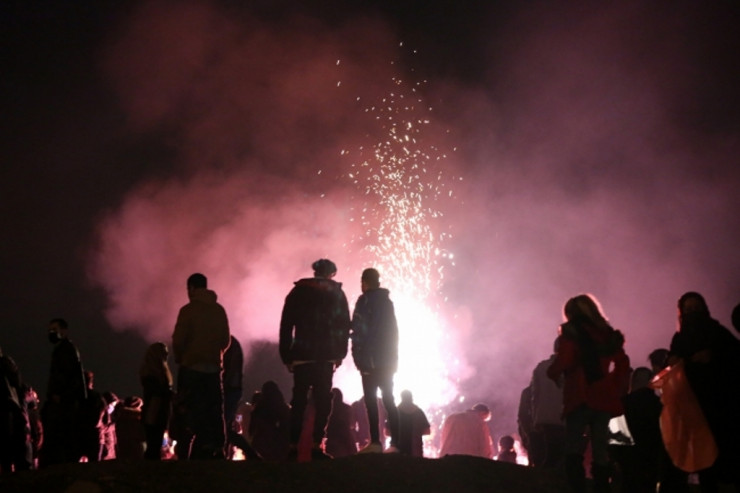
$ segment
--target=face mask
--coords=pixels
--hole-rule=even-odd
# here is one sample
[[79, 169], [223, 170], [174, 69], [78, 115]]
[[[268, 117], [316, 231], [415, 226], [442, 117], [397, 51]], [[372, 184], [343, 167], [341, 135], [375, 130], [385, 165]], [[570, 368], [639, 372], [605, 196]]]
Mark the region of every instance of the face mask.
[[48, 331], [48, 338], [51, 343], [55, 344], [61, 341], [61, 337], [59, 333], [54, 331], [50, 331], [49, 333]]

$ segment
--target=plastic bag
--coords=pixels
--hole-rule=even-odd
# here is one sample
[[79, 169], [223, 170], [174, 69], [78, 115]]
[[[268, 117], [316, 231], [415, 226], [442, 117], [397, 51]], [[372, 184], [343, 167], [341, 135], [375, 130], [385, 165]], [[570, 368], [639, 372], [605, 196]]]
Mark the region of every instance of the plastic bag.
[[660, 390], [663, 407], [660, 417], [660, 428], [665, 448], [674, 464], [683, 471], [690, 472], [695, 472], [712, 466], [718, 455], [718, 449], [712, 433], [694, 393], [686, 378], [683, 361], [668, 367], [655, 376], [650, 384], [651, 388]]

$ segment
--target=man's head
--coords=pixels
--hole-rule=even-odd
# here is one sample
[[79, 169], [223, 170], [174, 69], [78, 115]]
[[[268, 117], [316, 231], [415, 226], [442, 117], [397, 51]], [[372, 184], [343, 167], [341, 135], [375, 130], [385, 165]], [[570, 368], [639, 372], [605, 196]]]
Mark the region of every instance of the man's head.
[[703, 296], [696, 292], [685, 292], [679, 299], [677, 304], [679, 329], [686, 323], [691, 324], [710, 318], [710, 314], [708, 306]]
[[361, 279], [361, 289], [363, 293], [368, 290], [375, 289], [379, 288], [380, 284], [379, 280], [380, 276], [379, 272], [373, 268], [367, 268], [362, 272]]
[[646, 367], [639, 367], [634, 369], [630, 378], [630, 391], [634, 392], [634, 391], [642, 389], [647, 388], [653, 376], [653, 371]]
[[186, 285], [187, 289], [188, 296], [190, 297], [194, 290], [199, 289], [207, 289], [207, 280], [206, 276], [200, 273], [195, 273], [188, 277]]
[[48, 333], [48, 337], [51, 343], [56, 343], [67, 337], [68, 329], [68, 325], [65, 319], [59, 318], [54, 318], [49, 322]]
[[315, 277], [330, 279], [335, 275], [337, 271], [337, 267], [331, 260], [322, 258], [314, 262], [312, 265]]
[[491, 418], [491, 412], [488, 406], [481, 403], [479, 403], [472, 407], [472, 410], [477, 412], [483, 421], [489, 421]]
[[662, 370], [666, 365], [669, 353], [668, 349], [663, 348], [659, 348], [654, 350], [649, 354], [648, 359], [651, 365], [652, 370], [655, 372]]
[[400, 395], [401, 398], [401, 402], [408, 403], [413, 403], [413, 396], [411, 391], [409, 390], [403, 390]]
[[188, 277], [186, 286], [188, 290], [202, 288], [207, 288], [207, 280], [206, 276], [200, 273], [195, 273]]

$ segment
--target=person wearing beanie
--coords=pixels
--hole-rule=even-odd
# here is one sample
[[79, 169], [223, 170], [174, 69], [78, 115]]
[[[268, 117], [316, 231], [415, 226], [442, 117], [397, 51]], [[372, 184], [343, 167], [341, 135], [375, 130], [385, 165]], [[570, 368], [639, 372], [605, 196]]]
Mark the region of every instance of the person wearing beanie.
[[323, 258], [312, 263], [314, 277], [299, 279], [286, 297], [281, 316], [279, 336], [279, 354], [282, 361], [293, 375], [294, 382], [290, 418], [290, 460], [297, 460], [299, 443], [310, 390], [315, 406], [315, 416], [312, 433], [313, 447], [311, 454], [312, 459], [329, 458], [321, 449], [332, 401], [333, 373], [347, 355], [350, 324], [348, 303], [341, 284], [333, 279], [337, 271], [336, 265], [331, 260]]

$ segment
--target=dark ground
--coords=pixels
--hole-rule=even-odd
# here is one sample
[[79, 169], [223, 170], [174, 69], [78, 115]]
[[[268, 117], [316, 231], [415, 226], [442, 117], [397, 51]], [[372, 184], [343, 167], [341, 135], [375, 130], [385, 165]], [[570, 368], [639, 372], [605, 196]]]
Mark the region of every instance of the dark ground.
[[149, 462], [127, 463], [116, 461], [56, 466], [38, 471], [27, 471], [0, 477], [0, 493], [29, 492], [105, 493], [112, 492], [201, 492], [224, 493], [231, 492], [270, 493], [294, 492], [307, 493], [394, 493], [398, 492], [449, 493], [477, 492], [520, 493], [536, 492], [551, 493], [568, 491], [561, 477], [551, 472], [467, 456], [456, 456], [439, 459], [422, 459], [383, 454], [358, 456], [312, 463], [283, 464], [271, 463], [214, 461], [167, 462], [155, 463]]

